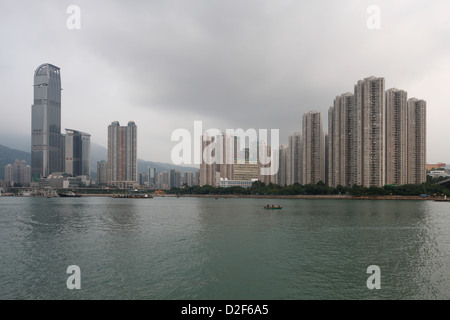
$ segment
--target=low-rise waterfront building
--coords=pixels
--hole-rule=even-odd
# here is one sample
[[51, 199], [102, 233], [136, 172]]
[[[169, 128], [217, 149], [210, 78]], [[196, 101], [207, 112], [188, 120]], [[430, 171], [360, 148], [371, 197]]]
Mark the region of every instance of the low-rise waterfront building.
[[220, 178], [219, 188], [220, 187], [225, 188], [232, 187], [236, 187], [249, 188], [252, 186], [253, 182], [257, 181], [259, 179], [245, 180], [231, 180]]

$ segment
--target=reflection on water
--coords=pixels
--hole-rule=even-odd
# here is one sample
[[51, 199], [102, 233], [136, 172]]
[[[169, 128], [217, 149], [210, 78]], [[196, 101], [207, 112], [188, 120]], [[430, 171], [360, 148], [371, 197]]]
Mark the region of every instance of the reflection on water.
[[[233, 199], [167, 198], [140, 199], [84, 198], [0, 198], [0, 298], [7, 299], [381, 299], [446, 299], [450, 297], [450, 218], [448, 214], [448, 204], [422, 201], [275, 200], [274, 204], [282, 204], [283, 210], [272, 211], [262, 209], [271, 200], [251, 199]], [[82, 276], [82, 290], [70, 291], [65, 286], [67, 265], [80, 265]], [[367, 290], [366, 283], [368, 276], [366, 270], [369, 265], [377, 265], [381, 268], [382, 290]]]

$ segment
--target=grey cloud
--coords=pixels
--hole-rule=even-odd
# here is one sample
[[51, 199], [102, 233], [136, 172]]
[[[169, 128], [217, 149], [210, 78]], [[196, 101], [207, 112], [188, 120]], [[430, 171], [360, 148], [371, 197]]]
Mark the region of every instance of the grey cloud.
[[[448, 70], [449, 24], [441, 12], [450, 7], [446, 2], [377, 1], [382, 10], [382, 30], [372, 32], [366, 28], [367, 7], [372, 1], [333, 1], [205, 0], [167, 1], [76, 1], [82, 11], [82, 30], [69, 32], [64, 26], [66, 17], [65, 9], [71, 2], [47, 1], [45, 7], [33, 2], [9, 1], [2, 13], [2, 23], [9, 27], [0, 32], [10, 40], [10, 47], [0, 54], [3, 71], [0, 81], [4, 88], [9, 76], [20, 71], [15, 77], [16, 84], [29, 85], [34, 68], [43, 62], [51, 62], [62, 67], [63, 86], [67, 91], [62, 106], [80, 106], [82, 110], [92, 112], [92, 118], [123, 116], [118, 110], [127, 108], [130, 115], [148, 124], [151, 120], [139, 119], [140, 111], [167, 117], [167, 121], [155, 123], [141, 131], [148, 143], [157, 146], [162, 154], [144, 153], [149, 160], [169, 161], [170, 149], [160, 141], [152, 141], [152, 136], [170, 136], [171, 130], [180, 126], [190, 127], [193, 120], [203, 116], [212, 127], [279, 128], [284, 143], [288, 135], [300, 129], [301, 114], [314, 109], [325, 113], [336, 95], [352, 90], [357, 80], [372, 75], [385, 77], [387, 87], [398, 87], [408, 91], [410, 96], [418, 96], [408, 87], [418, 82], [425, 83], [427, 78], [443, 69]], [[434, 102], [429, 107], [445, 110], [448, 94], [443, 92], [435, 96], [430, 82], [420, 98]], [[31, 90], [6, 94], [6, 101], [30, 105]], [[92, 128], [94, 135], [105, 136], [105, 129]], [[430, 137], [436, 137], [443, 132], [430, 128]], [[70, 113], [72, 122], [83, 122], [75, 113]], [[432, 146], [431, 155], [437, 159], [439, 150]], [[107, 118], [101, 124], [114, 120]], [[20, 83], [19, 77], [27, 77]]]

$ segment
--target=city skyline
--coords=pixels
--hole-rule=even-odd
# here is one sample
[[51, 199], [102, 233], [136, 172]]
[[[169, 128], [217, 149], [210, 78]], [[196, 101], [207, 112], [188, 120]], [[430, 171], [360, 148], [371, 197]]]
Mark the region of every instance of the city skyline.
[[[93, 142], [106, 147], [107, 138], [102, 129], [115, 119], [144, 119], [154, 125], [141, 127], [138, 158], [164, 162], [170, 162], [170, 134], [174, 129], [187, 127], [196, 120], [204, 121], [205, 127], [228, 128], [281, 128], [281, 143], [287, 143], [289, 135], [300, 130], [301, 116], [312, 108], [322, 112], [326, 123], [326, 112], [336, 92], [345, 92], [350, 82], [370, 75], [386, 77], [386, 88], [403, 88], [428, 102], [427, 162], [450, 162], [450, 151], [442, 147], [442, 138], [449, 134], [444, 120], [450, 118], [450, 110], [446, 107], [449, 93], [445, 90], [446, 76], [450, 70], [446, 37], [448, 30], [446, 13], [450, 5], [444, 1], [435, 1], [431, 7], [425, 0], [407, 6], [408, 15], [403, 14], [407, 4], [378, 1], [381, 11], [381, 30], [370, 30], [366, 27], [368, 3], [337, 4], [330, 1], [322, 4], [296, 3], [276, 3], [268, 1], [238, 3], [234, 1], [215, 3], [192, 1], [189, 5], [171, 1], [162, 4], [139, 2], [132, 7], [116, 2], [79, 2], [82, 22], [80, 30], [69, 30], [66, 26], [67, 15], [65, 5], [50, 0], [45, 7], [34, 3], [8, 2], [0, 14], [7, 27], [1, 31], [10, 44], [1, 52], [2, 61], [9, 61], [0, 78], [1, 85], [7, 89], [1, 111], [7, 114], [9, 121], [2, 123], [0, 143], [9, 146], [11, 133], [20, 137], [27, 136], [31, 129], [29, 121], [24, 121], [23, 114], [29, 107], [29, 97], [33, 87], [28, 74], [43, 62], [53, 63], [63, 70], [62, 121], [67, 127], [91, 133]], [[217, 12], [224, 12], [234, 17], [230, 20]], [[396, 50], [384, 50], [394, 44]], [[20, 150], [29, 150], [29, 146], [21, 146]], [[43, 23], [41, 17], [52, 17]], [[110, 32], [112, 26], [119, 32]], [[103, 13], [106, 5], [109, 14]], [[43, 39], [40, 34], [50, 34]], [[179, 18], [171, 19], [174, 13]], [[110, 51], [112, 43], [117, 45]], [[313, 37], [309, 30], [315, 30]]]
[[[356, 184], [367, 186], [376, 186], [386, 184], [403, 184], [409, 181], [425, 181], [425, 175], [417, 164], [426, 164], [426, 102], [415, 98], [407, 99], [407, 91], [392, 88], [385, 91], [385, 78], [370, 76], [354, 84], [354, 93], [344, 93], [334, 99], [334, 105], [328, 109], [328, 132], [323, 131], [322, 112], [311, 111], [302, 115], [301, 133], [290, 134], [286, 157], [280, 164], [285, 167], [283, 175], [277, 174], [276, 181], [287, 185], [304, 181], [326, 181], [331, 186]], [[38, 67], [35, 72], [35, 81], [34, 103], [32, 107], [32, 163], [40, 159], [40, 176], [46, 176], [50, 173], [64, 171], [73, 175], [90, 175], [90, 134], [71, 129], [66, 129], [66, 134], [61, 134], [61, 92], [60, 68], [48, 63]], [[50, 156], [45, 154], [37, 158], [36, 153], [52, 151], [56, 146], [46, 146], [52, 140], [57, 142], [60, 151], [63, 155], [62, 166], [49, 167], [50, 162], [58, 164], [61, 157], [53, 156], [53, 160], [49, 161]], [[314, 160], [307, 152], [316, 142], [303, 140], [311, 138], [311, 127], [317, 127], [319, 138], [312, 139], [320, 142]], [[108, 149], [111, 149], [112, 127], [119, 126], [119, 121], [114, 121], [108, 128]], [[319, 168], [314, 178], [310, 178], [310, 167], [317, 164]], [[137, 145], [134, 131], [133, 145], [134, 163], [137, 158]], [[123, 181], [139, 181], [135, 162], [132, 166], [136, 176], [131, 180], [117, 179]], [[419, 149], [420, 159], [411, 160], [414, 148]], [[411, 143], [407, 136], [421, 138], [421, 142]], [[44, 146], [35, 145], [38, 135], [44, 142]], [[57, 135], [60, 139], [50, 139], [50, 134]], [[50, 126], [46, 130], [42, 130], [42, 123]], [[316, 115], [320, 118], [313, 123], [311, 119]], [[128, 126], [135, 126], [134, 121], [129, 121]], [[413, 178], [410, 172], [416, 170], [416, 174]], [[108, 175], [111, 180], [114, 170]], [[219, 165], [217, 171], [223, 172]], [[414, 130], [420, 130], [418, 136]], [[223, 152], [227, 152], [225, 143]], [[206, 144], [202, 140], [203, 149]], [[112, 157], [108, 150], [108, 158]], [[234, 151], [236, 157], [236, 147]]]
[[[296, 183], [315, 184], [321, 181], [332, 187], [356, 185], [368, 187], [394, 184], [421, 183], [426, 181], [426, 101], [415, 98], [407, 99], [407, 92], [393, 88], [385, 90], [385, 78], [371, 76], [358, 81], [354, 86], [354, 93], [344, 93], [334, 99], [334, 105], [328, 109], [328, 134], [323, 131], [322, 112], [313, 111], [303, 114], [301, 132], [289, 137], [289, 146], [280, 145], [277, 172], [272, 180], [282, 186]], [[34, 103], [32, 107], [32, 172], [35, 180], [60, 172], [65, 172], [73, 176], [90, 176], [90, 134], [66, 128], [66, 134], [61, 134], [61, 86], [60, 69], [52, 64], [42, 64], [36, 69], [34, 79]], [[210, 137], [208, 133], [201, 136], [201, 156], [204, 157], [208, 143], [214, 141], [214, 156], [219, 163], [200, 162], [200, 185], [219, 185], [221, 179], [247, 181], [260, 179], [259, 169], [261, 165], [255, 154], [256, 141], [248, 140], [249, 145], [239, 146], [238, 137], [227, 134], [220, 138], [216, 146], [217, 133]], [[122, 128], [117, 120], [108, 125], [108, 151], [106, 167], [106, 184], [118, 186], [149, 183], [149, 173], [138, 173], [137, 162], [137, 128], [133, 120]], [[180, 171], [170, 170], [169, 188], [181, 186]], [[225, 156], [227, 163], [223, 165], [220, 159]], [[244, 162], [236, 161], [244, 158]]]
[[[328, 133], [324, 133], [321, 112], [311, 111], [302, 115], [302, 132], [289, 136], [289, 146], [281, 145], [279, 152], [279, 171], [273, 178], [274, 182], [282, 186], [296, 183], [313, 184], [323, 181], [331, 186], [344, 185], [381, 186], [388, 184], [420, 183], [426, 181], [426, 102], [415, 98], [407, 99], [407, 92], [393, 88], [385, 90], [385, 79], [371, 76], [357, 82], [354, 86], [354, 93], [345, 93], [335, 98], [333, 106], [328, 109]], [[90, 176], [90, 134], [66, 128], [66, 134], [61, 134], [61, 89], [60, 68], [50, 64], [43, 64], [35, 70], [34, 84], [34, 103], [32, 107], [32, 168], [36, 179], [57, 172], [66, 172], [74, 176]], [[121, 127], [117, 120], [108, 125], [108, 160], [106, 164], [106, 182], [111, 185], [149, 182], [149, 173], [137, 173], [137, 127], [131, 120], [126, 127]], [[219, 179], [251, 180], [260, 178], [259, 169], [260, 164], [257, 160], [254, 165], [247, 164], [200, 164], [200, 185], [219, 185]], [[214, 156], [230, 158], [233, 151], [235, 162], [239, 156], [236, 148], [229, 148], [236, 142], [236, 137], [226, 135]], [[171, 169], [169, 187], [180, 187], [180, 172]], [[245, 160], [256, 156], [250, 154], [250, 149], [245, 149]], [[210, 140], [203, 138], [201, 143], [203, 151]], [[256, 142], [249, 141], [249, 147]]]

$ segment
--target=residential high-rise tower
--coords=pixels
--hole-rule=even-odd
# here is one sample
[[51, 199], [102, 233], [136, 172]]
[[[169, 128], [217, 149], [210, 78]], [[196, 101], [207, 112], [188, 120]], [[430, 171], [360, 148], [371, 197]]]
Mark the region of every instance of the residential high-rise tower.
[[385, 162], [384, 141], [385, 137], [384, 124], [385, 113], [384, 112], [385, 100], [384, 78], [369, 77], [359, 81], [355, 87], [355, 98], [357, 117], [356, 121], [358, 125], [357, 132], [357, 145], [358, 151], [356, 152], [358, 161], [357, 166], [357, 176], [362, 179], [357, 184], [367, 187], [374, 186], [383, 186], [385, 182]]
[[408, 155], [407, 151], [408, 147], [407, 110], [407, 92], [393, 88], [386, 91], [386, 176], [386, 185], [402, 185], [407, 183], [407, 173], [408, 163], [407, 159]]
[[110, 125], [108, 127], [108, 151], [107, 174], [108, 184], [122, 187], [131, 186], [137, 183], [138, 179], [137, 172], [137, 125], [132, 121], [130, 121], [127, 126], [120, 126], [119, 121], [115, 121]]
[[335, 98], [333, 107], [330, 107], [328, 113], [328, 126], [327, 177], [328, 185], [335, 187], [339, 185], [345, 186], [356, 183], [356, 168], [357, 158], [355, 153], [356, 147], [356, 135], [358, 131], [355, 120], [356, 116], [354, 95], [350, 93], [345, 93]]
[[300, 133], [296, 133], [288, 137], [289, 141], [287, 157], [288, 157], [287, 164], [287, 185], [291, 185], [297, 183], [302, 184], [302, 172], [301, 168], [302, 164], [302, 138]]
[[414, 98], [407, 100], [408, 124], [408, 184], [417, 184], [426, 182], [426, 101]]
[[320, 181], [325, 182], [325, 158], [324, 160], [325, 152], [325, 142], [322, 124], [322, 114], [316, 111], [312, 111], [303, 115], [302, 128], [303, 160], [302, 163], [302, 180], [303, 184], [315, 184]]

